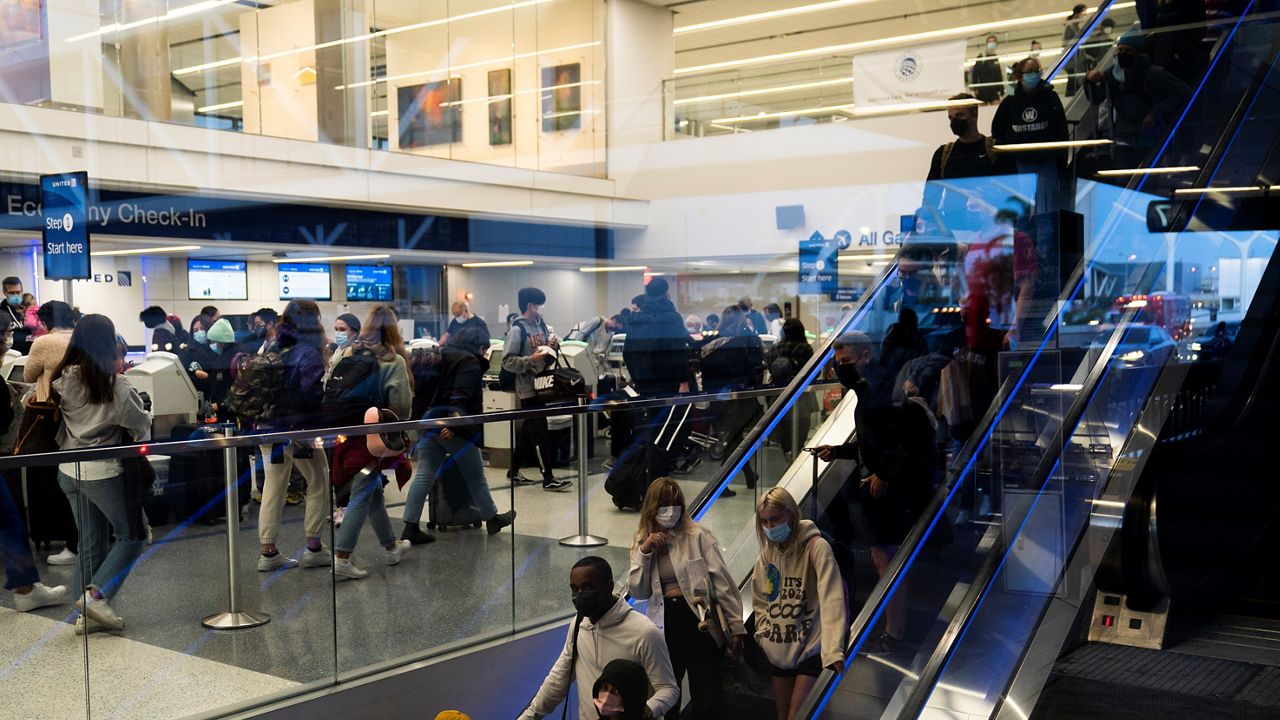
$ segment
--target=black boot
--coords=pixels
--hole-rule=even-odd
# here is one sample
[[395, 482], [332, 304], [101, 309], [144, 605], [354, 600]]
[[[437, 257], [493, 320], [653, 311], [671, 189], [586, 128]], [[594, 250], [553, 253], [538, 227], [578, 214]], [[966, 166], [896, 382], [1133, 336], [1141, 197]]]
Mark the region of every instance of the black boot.
[[409, 540], [414, 545], [428, 544], [436, 541], [435, 536], [428, 533], [423, 532], [417, 524], [406, 524], [401, 536], [401, 539]]
[[512, 510], [505, 513], [500, 513], [485, 521], [488, 535], [494, 535], [500, 532], [503, 528], [511, 525], [516, 517], [516, 511]]

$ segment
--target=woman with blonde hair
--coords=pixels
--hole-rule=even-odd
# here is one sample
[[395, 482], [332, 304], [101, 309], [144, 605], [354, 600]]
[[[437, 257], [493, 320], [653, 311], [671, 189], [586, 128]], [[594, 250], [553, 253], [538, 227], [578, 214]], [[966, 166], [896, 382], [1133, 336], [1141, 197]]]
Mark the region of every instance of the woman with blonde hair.
[[753, 572], [753, 608], [756, 620], [756, 639], [771, 666], [775, 704], [779, 720], [793, 718], [823, 667], [839, 672], [843, 669], [847, 621], [843, 582], [832, 550], [812, 521], [801, 519], [798, 505], [786, 488], [774, 487], [766, 492], [756, 508], [756, 530], [761, 552]]
[[[665, 717], [669, 719], [719, 717], [725, 656], [738, 657], [746, 634], [737, 582], [732, 578], [712, 532], [692, 521], [679, 485], [669, 477], [659, 477], [650, 484], [643, 501], [638, 529], [631, 548], [629, 591], [635, 600], [648, 600], [646, 615], [663, 631], [677, 684], [688, 671], [691, 701], [681, 714], [678, 703]], [[699, 618], [693, 606], [702, 600], [711, 623], [709, 632], [699, 631]], [[729, 627], [721, 626], [721, 617]]]

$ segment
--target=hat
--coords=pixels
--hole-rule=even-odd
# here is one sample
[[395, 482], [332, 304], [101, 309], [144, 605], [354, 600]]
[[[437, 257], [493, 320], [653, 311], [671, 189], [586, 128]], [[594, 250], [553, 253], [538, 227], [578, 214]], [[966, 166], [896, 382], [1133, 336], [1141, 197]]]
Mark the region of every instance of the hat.
[[445, 710], [437, 714], [434, 720], [470, 720], [469, 716], [457, 710]]
[[645, 287], [645, 295], [649, 298], [659, 298], [667, 294], [669, 287], [669, 283], [663, 277], [652, 277]]
[[642, 718], [648, 694], [649, 683], [645, 668], [632, 660], [615, 659], [607, 664], [594, 684], [592, 690], [593, 697], [598, 695], [602, 686], [606, 683], [613, 687], [621, 698], [625, 717], [630, 718]]
[[224, 318], [220, 318], [210, 326], [206, 333], [207, 339], [211, 342], [226, 344], [235, 343], [235, 333], [229, 321]]
[[1147, 45], [1147, 41], [1144, 35], [1138, 30], [1130, 30], [1122, 35], [1117, 42], [1117, 46], [1127, 46], [1133, 49], [1145, 52]]
[[361, 321], [353, 314], [349, 313], [345, 313], [338, 316], [336, 320], [344, 322], [354, 333], [359, 333], [361, 329]]
[[[399, 456], [408, 449], [407, 436], [402, 432], [394, 432], [390, 433], [372, 434], [367, 436], [366, 441], [367, 449], [372, 456], [380, 458], [390, 458]], [[400, 420], [395, 413], [389, 410], [372, 407], [366, 411], [364, 418], [365, 424], [395, 423]]]

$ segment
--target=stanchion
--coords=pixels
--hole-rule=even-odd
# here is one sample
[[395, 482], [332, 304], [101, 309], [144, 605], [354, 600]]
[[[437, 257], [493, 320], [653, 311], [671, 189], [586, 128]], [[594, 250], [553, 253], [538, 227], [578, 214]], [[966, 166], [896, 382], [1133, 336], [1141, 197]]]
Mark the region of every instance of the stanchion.
[[[587, 492], [589, 443], [588, 420], [586, 413], [581, 413], [574, 418], [576, 432], [578, 475], [577, 487], [579, 528], [577, 534], [559, 539], [561, 545], [572, 547], [594, 547], [607, 545], [607, 538], [588, 534], [588, 511]], [[579, 407], [585, 407], [588, 399], [579, 397]]]
[[[238, 559], [239, 501], [237, 462], [237, 449], [233, 446], [229, 446], [224, 450], [225, 478], [225, 500], [227, 535], [228, 569], [228, 610], [207, 617], [201, 622], [204, 627], [221, 630], [240, 629], [259, 626], [269, 622], [271, 618], [269, 614], [241, 609], [240, 604], [237, 564]], [[225, 432], [225, 437], [229, 439], [233, 436], [233, 429], [228, 427]]]

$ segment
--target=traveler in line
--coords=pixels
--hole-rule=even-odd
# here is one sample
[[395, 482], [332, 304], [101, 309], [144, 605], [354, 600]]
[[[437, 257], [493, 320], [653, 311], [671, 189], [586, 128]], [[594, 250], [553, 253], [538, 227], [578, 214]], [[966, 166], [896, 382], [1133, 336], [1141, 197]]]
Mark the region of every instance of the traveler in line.
[[[720, 331], [717, 337], [702, 347], [700, 363], [703, 389], [705, 393], [728, 393], [747, 389], [761, 384], [764, 367], [763, 343], [751, 327], [741, 305], [726, 306], [721, 315]], [[762, 413], [760, 402], [754, 398], [738, 398], [713, 401], [710, 405], [711, 421], [716, 434], [725, 447], [723, 463], [729, 460], [748, 428], [752, 427]], [[742, 470], [748, 490], [754, 489], [759, 479], [752, 463], [745, 463]], [[737, 493], [727, 486], [721, 495], [732, 498]]]
[[227, 406], [227, 400], [233, 380], [231, 372], [232, 361], [239, 352], [239, 346], [235, 340], [235, 333], [229, 321], [224, 318], [219, 318], [211, 324], [206, 333], [206, 359], [204, 365], [206, 393], [205, 399], [209, 404], [210, 416], [216, 418], [219, 423], [234, 422], [235, 418]]
[[[502, 360], [502, 369], [514, 375], [514, 390], [521, 409], [534, 409], [543, 407], [544, 403], [537, 398], [534, 388], [534, 378], [546, 370], [554, 361], [559, 348], [559, 340], [549, 331], [542, 313], [547, 298], [541, 289], [529, 287], [519, 289], [517, 300], [523, 314], [512, 322], [506, 338]], [[550, 437], [546, 417], [536, 417], [517, 422], [515, 447], [507, 477], [514, 485], [535, 483], [520, 474], [520, 469], [531, 462], [540, 469], [543, 490], [564, 491], [572, 484], [570, 480], [555, 478], [552, 467], [555, 456], [555, 447]]]
[[579, 720], [598, 720], [599, 716], [593, 703], [592, 688], [608, 663], [616, 659], [631, 660], [642, 665], [653, 693], [646, 704], [652, 718], [662, 718], [678, 703], [679, 692], [661, 631], [647, 618], [630, 607], [626, 600], [615, 595], [612, 568], [606, 560], [597, 556], [587, 556], [575, 563], [570, 573], [570, 588], [577, 615], [569, 630], [564, 647], [529, 706], [519, 715], [519, 720], [538, 720], [548, 715], [566, 698], [570, 685], [576, 683]]
[[[693, 377], [691, 370], [692, 353], [691, 342], [682, 317], [669, 297], [669, 282], [663, 277], [650, 278], [643, 294], [634, 299], [641, 310], [632, 316], [624, 347], [624, 363], [630, 374], [639, 399], [669, 397], [689, 390]], [[672, 469], [672, 456], [683, 450], [680, 441], [687, 436], [686, 424], [693, 405], [646, 409], [639, 431], [633, 436], [632, 443], [649, 443], [648, 464], [648, 479], [669, 475]]]
[[209, 374], [205, 367], [212, 359], [208, 347], [207, 329], [212, 326], [213, 322], [208, 316], [201, 314], [192, 319], [189, 328], [189, 341], [180, 345], [178, 353], [181, 364], [186, 369], [198, 391], [207, 399]]
[[782, 328], [784, 321], [781, 307], [776, 303], [770, 303], [765, 307], [764, 316], [767, 324], [768, 334], [780, 339], [782, 333]]
[[169, 316], [161, 306], [149, 306], [139, 313], [139, 319], [152, 333], [148, 351], [153, 352], [159, 351], [173, 353], [177, 353], [183, 344], [189, 341], [189, 336], [185, 330], [181, 328], [181, 323], [176, 316]]
[[838, 673], [844, 669], [844, 654], [848, 624], [842, 579], [831, 548], [812, 521], [801, 519], [799, 508], [790, 493], [780, 486], [765, 492], [757, 507], [756, 530], [761, 551], [753, 572], [753, 608], [757, 624], [755, 637], [771, 667], [775, 705], [779, 720], [788, 720], [793, 717], [824, 667]]
[[38, 317], [39, 306], [34, 295], [28, 292], [22, 294], [22, 303], [19, 307], [23, 310], [24, 326], [31, 334], [30, 336], [33, 340], [47, 333], [47, 329], [41, 326]]
[[25, 311], [22, 307], [23, 301], [23, 285], [21, 279], [15, 276], [5, 277], [0, 283], [5, 297], [4, 309], [5, 315], [3, 319], [6, 328], [12, 332], [11, 348], [25, 355], [29, 352], [32, 332], [26, 327]]
[[361, 321], [354, 315], [350, 313], [343, 313], [335, 320], [333, 341], [329, 346], [330, 355], [324, 378], [326, 385], [333, 371], [342, 360], [350, 356], [353, 344], [359, 336], [362, 328]]
[[[82, 616], [77, 622], [77, 632], [92, 632], [99, 629], [122, 630], [125, 620], [110, 606], [146, 542], [141, 503], [128, 495], [120, 460], [103, 460], [60, 464], [58, 480], [71, 505], [82, 539], [73, 585], [81, 595], [75, 606]], [[64, 361], [53, 373], [52, 389], [60, 398], [62, 424], [56, 437], [61, 450], [76, 450], [146, 440], [150, 434], [150, 418], [137, 391], [117, 372], [116, 331], [110, 319], [97, 314], [84, 317], [73, 331]]]
[[768, 333], [768, 325], [764, 316], [758, 311], [753, 308], [753, 302], [751, 298], [747, 296], [741, 296], [738, 301], [738, 305], [746, 316], [750, 329], [758, 335]]
[[[259, 519], [260, 554], [257, 570], [264, 572], [301, 565], [305, 567], [329, 567], [332, 562], [332, 553], [321, 544], [321, 535], [329, 509], [329, 475], [325, 450], [299, 442], [276, 446], [264, 445], [259, 448], [264, 462], [264, 487]], [[322, 401], [326, 342], [318, 304], [309, 300], [294, 300], [289, 303], [280, 319], [274, 342], [264, 348], [267, 353], [276, 353], [284, 367], [284, 382], [277, 392], [282, 404], [275, 417], [258, 425], [257, 429], [289, 431], [304, 428], [317, 413]], [[304, 520], [305, 548], [300, 561], [279, 553], [277, 542], [284, 504], [292, 469], [296, 464], [307, 483]]]
[[[668, 720], [684, 718], [712, 719], [720, 716], [721, 696], [726, 655], [736, 658], [740, 655], [746, 634], [738, 585], [732, 577], [712, 532], [691, 520], [680, 486], [669, 477], [660, 477], [649, 485], [641, 510], [639, 525], [630, 550], [629, 591], [634, 600], [648, 600], [646, 614], [663, 632], [677, 685], [688, 672], [690, 702], [682, 713], [678, 703], [666, 714]], [[712, 621], [710, 633], [698, 630], [699, 619], [693, 607], [696, 597], [706, 601], [707, 614]], [[730, 627], [721, 627], [717, 618], [723, 616]], [[718, 604], [723, 613], [717, 614], [711, 604]]]
[[440, 346], [447, 344], [449, 338], [462, 329], [468, 327], [479, 327], [488, 338], [489, 328], [483, 319], [471, 311], [469, 303], [462, 301], [455, 301], [451, 307], [452, 318], [446, 331], [439, 341]]
[[275, 343], [279, 324], [279, 315], [276, 310], [268, 307], [263, 307], [253, 313], [251, 317], [250, 335], [243, 344], [243, 351], [250, 354], [263, 354], [267, 348]]
[[200, 314], [209, 318], [211, 324], [222, 318], [219, 310], [216, 306], [208, 305], [201, 308]]
[[[54, 374], [63, 361], [73, 333], [75, 314], [71, 306], [64, 302], [55, 300], [46, 303], [38, 309], [38, 320], [49, 332], [33, 340], [23, 372], [23, 381], [34, 384], [34, 400], [45, 403], [51, 399], [51, 385]], [[78, 550], [79, 538], [72, 512], [63, 493], [56, 489], [56, 467], [45, 465], [28, 467], [28, 510], [32, 516], [46, 519], [60, 527], [65, 545], [63, 550], [46, 558], [49, 565], [69, 565], [75, 563]]]
[[[797, 318], [789, 318], [783, 324], [780, 339], [768, 353], [765, 358], [770, 375], [770, 382], [775, 387], [787, 387], [810, 359], [815, 351], [808, 341], [804, 324]], [[781, 428], [781, 444], [787, 457], [793, 459], [799, 448], [803, 446], [809, 435], [812, 414], [818, 410], [816, 395], [807, 390], [801, 396], [789, 414], [789, 427]], [[798, 441], [800, 445], [796, 446], [794, 441]]]
[[[385, 565], [390, 566], [398, 564], [411, 547], [409, 540], [397, 540], [386, 510], [381, 463], [375, 463], [377, 470], [373, 472], [358, 471], [350, 482], [351, 492], [345, 519], [335, 539], [334, 575], [339, 578], [362, 579], [369, 573], [353, 564], [351, 557], [367, 517], [385, 552]], [[390, 306], [380, 305], [371, 310], [353, 347], [354, 351], [365, 349], [372, 351], [377, 360], [379, 402], [375, 407], [388, 409], [399, 419], [409, 419], [412, 403], [412, 386], [408, 375], [407, 354], [398, 326], [398, 318]], [[364, 436], [347, 440], [358, 445], [367, 441]]]
[[[610, 720], [643, 720], [648, 717], [646, 702], [648, 695], [648, 681], [644, 667], [634, 661], [618, 659], [608, 663], [592, 687], [593, 702], [600, 717]], [[669, 720], [676, 717], [674, 708], [665, 716]]]
[[[402, 515], [405, 524], [401, 537], [415, 544], [432, 543], [436, 538], [420, 529], [422, 512], [435, 483], [452, 481], [446, 472], [451, 466], [456, 468], [485, 522], [491, 536], [512, 523], [516, 515], [515, 510], [499, 513], [488, 487], [479, 445], [482, 423], [422, 431], [418, 442], [413, 480], [407, 495]], [[472, 325], [452, 334], [449, 342], [441, 351], [442, 375], [435, 397], [429, 400], [430, 406], [423, 419], [470, 416], [483, 414], [483, 375], [488, 366], [486, 356], [491, 348], [487, 331]]]
[[6, 579], [4, 588], [13, 592], [13, 608], [19, 612], [29, 612], [38, 608], [59, 605], [67, 601], [67, 589], [63, 586], [46, 586], [41, 582], [21, 512], [10, 493], [6, 482], [0, 482], [0, 561], [4, 566]]

